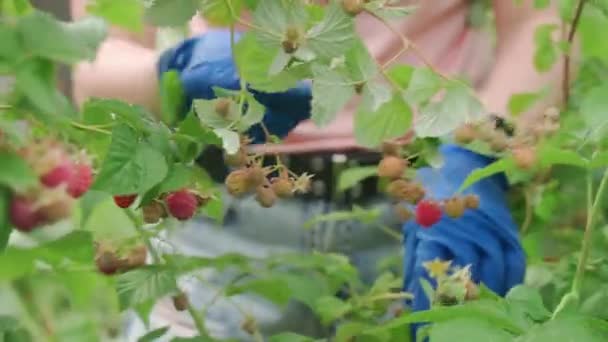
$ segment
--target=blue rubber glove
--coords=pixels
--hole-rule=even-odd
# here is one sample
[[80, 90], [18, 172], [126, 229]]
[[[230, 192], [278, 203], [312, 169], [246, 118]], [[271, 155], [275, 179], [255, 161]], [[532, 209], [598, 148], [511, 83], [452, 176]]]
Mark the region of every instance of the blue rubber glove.
[[[202, 35], [190, 38], [163, 52], [158, 60], [158, 73], [161, 77], [165, 71], [174, 70], [178, 72], [186, 95], [184, 113], [189, 109], [194, 99], [215, 99], [214, 87], [235, 90], [240, 90], [240, 81], [234, 62], [231, 47], [230, 31], [218, 29], [209, 31]], [[300, 122], [310, 117], [312, 95], [309, 83], [302, 81], [295, 87], [284, 92], [276, 93], [267, 93], [249, 89], [257, 100], [267, 108], [263, 121], [265, 125], [271, 133], [280, 137], [284, 137]], [[248, 135], [256, 142], [262, 142], [266, 138], [260, 124], [252, 127]], [[241, 35], [236, 33], [234, 38], [239, 39]]]
[[[498, 174], [475, 183], [463, 192], [478, 195], [480, 200], [479, 209], [466, 211], [462, 217], [454, 219], [444, 214], [440, 221], [429, 228], [423, 228], [411, 220], [403, 227], [405, 237], [404, 278], [404, 290], [413, 294], [415, 298], [408, 303], [414, 311], [429, 309], [429, 301], [420, 284], [421, 276], [435, 286], [422, 263], [436, 259], [452, 260], [452, 265], [465, 266], [470, 264], [472, 278], [477, 283], [481, 282], [499, 295], [505, 295], [509, 289], [523, 281], [525, 269], [525, 256], [519, 240], [517, 227], [510, 214], [505, 197], [508, 185], [503, 174]], [[454, 194], [471, 171], [488, 165], [494, 160], [455, 145], [443, 145], [440, 149], [444, 159], [444, 164], [440, 169], [426, 168], [418, 170], [417, 178], [425, 186], [428, 198], [445, 199]]]

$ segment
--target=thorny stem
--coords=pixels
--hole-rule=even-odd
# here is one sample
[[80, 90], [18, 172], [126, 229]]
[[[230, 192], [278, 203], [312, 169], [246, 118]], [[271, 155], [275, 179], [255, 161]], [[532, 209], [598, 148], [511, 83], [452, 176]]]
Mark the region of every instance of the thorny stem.
[[[136, 217], [134, 213], [129, 210], [125, 211], [132, 221], [138, 233], [144, 241], [152, 257], [153, 262], [160, 264], [167, 261], [162, 259], [160, 255], [156, 249], [151, 242], [150, 238], [145, 232], [140, 224], [140, 220]], [[188, 298], [187, 305], [187, 310], [191, 317], [200, 336], [208, 337], [209, 335], [206, 329], [202, 315], [196, 310]]]
[[570, 95], [569, 84], [570, 86], [570, 65], [572, 46], [573, 41], [577, 27], [581, 17], [582, 11], [586, 2], [585, 0], [579, 0], [577, 5], [576, 12], [567, 37], [567, 50], [564, 55], [563, 72], [562, 88], [564, 105], [566, 106], [568, 104]]

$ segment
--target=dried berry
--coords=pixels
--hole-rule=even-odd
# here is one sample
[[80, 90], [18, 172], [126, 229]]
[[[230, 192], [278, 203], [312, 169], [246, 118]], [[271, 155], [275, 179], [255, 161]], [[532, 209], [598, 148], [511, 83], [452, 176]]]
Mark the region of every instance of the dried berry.
[[474, 127], [472, 125], [468, 124], [464, 124], [456, 129], [454, 133], [454, 139], [457, 143], [462, 144], [468, 144], [474, 141], [476, 137], [476, 131]]
[[247, 169], [240, 169], [231, 172], [226, 178], [225, 183], [227, 190], [232, 196], [239, 197], [244, 195], [249, 192], [252, 188], [250, 185], [249, 177], [249, 173]]
[[387, 190], [388, 194], [395, 199], [401, 201], [406, 201], [415, 204], [419, 202], [425, 196], [425, 192], [424, 188], [420, 184], [407, 181], [402, 179], [399, 179], [392, 182], [388, 185]]
[[536, 162], [537, 157], [535, 149], [531, 147], [521, 147], [515, 148], [512, 152], [515, 163], [518, 167], [522, 169], [527, 170], [533, 167]]
[[472, 281], [468, 279], [465, 284], [466, 293], [465, 294], [465, 300], [468, 301], [479, 299], [480, 293], [478, 286]]
[[67, 192], [74, 198], [78, 198], [88, 191], [93, 181], [93, 176], [91, 167], [87, 164], [80, 163], [75, 165], [74, 169], [75, 171], [73, 175], [68, 184]]
[[447, 216], [454, 218], [458, 218], [464, 214], [466, 207], [466, 203], [464, 198], [460, 197], [452, 197], [454, 198], [447, 199], [444, 204], [444, 210]]
[[362, 12], [364, 8], [364, 5], [365, 1], [363, 0], [343, 0], [342, 2], [342, 6], [345, 12], [351, 15], [355, 16]]
[[193, 217], [196, 212], [198, 208], [198, 204], [196, 195], [186, 189], [184, 189], [177, 191], [173, 192], [166, 196], [165, 201], [169, 213], [174, 217], [179, 220], [187, 220]]
[[107, 275], [111, 275], [117, 272], [123, 265], [122, 261], [116, 256], [116, 254], [110, 251], [103, 251], [97, 256], [95, 261], [99, 271]]
[[397, 179], [403, 176], [403, 174], [407, 165], [406, 161], [401, 158], [394, 156], [385, 156], [380, 162], [378, 168], [378, 177], [385, 177], [391, 179]]
[[277, 196], [273, 190], [270, 186], [262, 185], [263, 186], [258, 186], [256, 189], [256, 194], [255, 198], [256, 200], [262, 207], [267, 208], [271, 207], [276, 203], [277, 197]]
[[442, 211], [440, 206], [437, 202], [430, 200], [423, 200], [418, 203], [416, 210], [416, 222], [423, 227], [427, 228], [432, 226], [440, 220], [442, 215]]
[[382, 151], [383, 155], [388, 156], [394, 156], [398, 157], [400, 154], [401, 147], [398, 143], [394, 142], [387, 141], [382, 144]]
[[183, 311], [187, 310], [189, 301], [187, 296], [185, 293], [181, 292], [179, 294], [172, 296], [173, 305], [176, 311]]
[[35, 208], [33, 201], [24, 197], [16, 196], [11, 200], [10, 211], [10, 223], [18, 230], [24, 232], [29, 232], [41, 225], [43, 220], [39, 213]]
[[271, 180], [271, 187], [274, 193], [278, 196], [282, 198], [288, 198], [293, 196], [294, 191], [294, 187], [293, 183], [289, 178], [285, 177], [276, 177]]
[[255, 165], [247, 169], [248, 171], [248, 181], [250, 185], [251, 189], [259, 186], [263, 184], [266, 180], [266, 175], [263, 168], [257, 165]]
[[39, 206], [37, 213], [45, 223], [49, 224], [54, 223], [70, 217], [75, 203], [75, 200], [66, 193], [62, 192], [53, 197], [50, 201], [46, 201]]
[[554, 107], [548, 107], [543, 114], [545, 115], [543, 115], [546, 120], [555, 121], [559, 120], [559, 117], [560, 113], [558, 108]]
[[490, 142], [490, 148], [495, 152], [502, 152], [506, 149], [508, 145], [508, 141], [506, 136], [504, 134], [498, 133], [494, 135], [494, 136]]
[[257, 329], [257, 324], [254, 318], [248, 315], [247, 315], [241, 325], [241, 329], [247, 333], [251, 335], [254, 335], [258, 328]]
[[142, 207], [143, 214], [143, 218], [144, 222], [150, 224], [154, 224], [160, 221], [160, 219], [166, 217], [167, 213], [165, 208], [162, 203], [157, 201], [153, 201], [146, 205]]
[[121, 208], [127, 208], [131, 206], [135, 201], [137, 198], [137, 194], [129, 194], [127, 195], [117, 195], [113, 196], [114, 201], [117, 206]]
[[126, 260], [126, 268], [129, 270], [140, 267], [146, 264], [147, 251], [146, 246], [142, 245], [132, 249], [129, 253]]
[[228, 166], [235, 167], [242, 167], [246, 165], [248, 160], [247, 155], [247, 153], [241, 148], [234, 154], [226, 154], [225, 157], [225, 161]]
[[283, 51], [288, 54], [291, 54], [296, 52], [299, 47], [299, 44], [300, 43], [287, 40], [283, 40], [281, 44], [282, 44]]
[[74, 166], [69, 159], [65, 159], [65, 160], [40, 177], [41, 183], [47, 187], [51, 188], [59, 186], [61, 184], [68, 183], [72, 177], [74, 173]]
[[464, 199], [465, 207], [469, 209], [476, 209], [479, 207], [480, 199], [479, 201], [479, 196], [473, 194], [469, 194], [464, 197]]

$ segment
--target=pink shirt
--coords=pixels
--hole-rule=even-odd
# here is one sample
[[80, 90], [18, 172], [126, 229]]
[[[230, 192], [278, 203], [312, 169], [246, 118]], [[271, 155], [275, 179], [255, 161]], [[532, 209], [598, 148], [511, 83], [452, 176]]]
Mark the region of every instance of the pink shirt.
[[[468, 24], [469, 0], [403, 0], [400, 5], [417, 5], [417, 13], [391, 24], [416, 44], [423, 54], [439, 69], [446, 74], [463, 76], [477, 86], [482, 82], [491, 65], [493, 48], [490, 33], [473, 27]], [[255, 150], [268, 152], [295, 153], [318, 151], [342, 151], [360, 148], [353, 135], [353, 116], [357, 103], [353, 100], [338, 114], [337, 119], [325, 127], [319, 128], [310, 120], [302, 122], [284, 139], [281, 145], [258, 146]], [[399, 37], [387, 29], [381, 22], [366, 14], [362, 14], [357, 17], [357, 31], [363, 38], [373, 57], [382, 62], [387, 60], [398, 53], [402, 46]], [[418, 66], [422, 65], [410, 51], [394, 62]]]

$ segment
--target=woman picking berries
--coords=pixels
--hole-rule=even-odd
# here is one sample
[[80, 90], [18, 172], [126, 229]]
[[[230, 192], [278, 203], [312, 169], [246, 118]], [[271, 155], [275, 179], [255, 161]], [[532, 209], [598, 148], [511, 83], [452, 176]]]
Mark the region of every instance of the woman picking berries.
[[[307, 82], [285, 92], [256, 94], [256, 99], [266, 107], [263, 125], [254, 126], [248, 133], [251, 151], [263, 154], [280, 153], [287, 157], [286, 166], [297, 173], [314, 174], [313, 178], [292, 179], [288, 176], [269, 176], [263, 165], [249, 165], [247, 153], [220, 158], [221, 168], [213, 159], [213, 150], [206, 153], [203, 164], [219, 182], [226, 182], [226, 192], [236, 196], [227, 196], [225, 218], [222, 229], [216, 229], [210, 221], [196, 220], [168, 238], [184, 253], [209, 256], [232, 252], [258, 257], [285, 251], [304, 252], [318, 250], [343, 253], [350, 258], [365, 280], [375, 279], [376, 262], [382, 257], [399, 252], [400, 244], [367, 225], [355, 222], [322, 223], [307, 231], [300, 225], [314, 216], [357, 204], [382, 210], [381, 224], [403, 231], [405, 237], [404, 290], [413, 293], [414, 299], [408, 303], [414, 310], [428, 309], [429, 303], [420, 285], [420, 277], [432, 280], [425, 265], [434, 260], [445, 260], [456, 266], [469, 266], [474, 283], [481, 282], [501, 295], [523, 280], [525, 262], [516, 227], [505, 202], [506, 181], [500, 175], [478, 182], [458, 198], [453, 195], [464, 179], [473, 169], [487, 165], [492, 160], [450, 143], [440, 148], [445, 161], [440, 169], [427, 168], [419, 170], [415, 181], [403, 179], [403, 171], [407, 166], [398, 149], [375, 153], [363, 149], [355, 142], [352, 119], [355, 105], [349, 105], [325, 128], [319, 129], [310, 120], [311, 89]], [[535, 10], [531, 1], [496, 0], [492, 1], [497, 42], [492, 46], [489, 32], [469, 21], [473, 1], [463, 0], [401, 1], [418, 6], [416, 13], [394, 23], [394, 28], [411, 40], [431, 64], [446, 74], [464, 77], [475, 86], [488, 111], [506, 114], [510, 94], [532, 92], [547, 86], [554, 86], [561, 77], [560, 66], [540, 75], [533, 66], [535, 28], [539, 25], [560, 22], [554, 6], [541, 10]], [[119, 98], [158, 111], [158, 80], [166, 70], [176, 70], [179, 74], [187, 99], [214, 99], [213, 87], [239, 89], [240, 81], [233, 62], [229, 30], [208, 27], [204, 22], [193, 20], [194, 36], [159, 55], [152, 49], [150, 36], [134, 37], [115, 31], [102, 46], [95, 62], [81, 64], [74, 72], [74, 95], [79, 104], [91, 96]], [[361, 8], [365, 0], [344, 0], [342, 4], [345, 11], [356, 17], [357, 29], [373, 56], [382, 63], [391, 60], [416, 65], [421, 63], [409, 50], [401, 54], [401, 39]], [[286, 330], [322, 337], [326, 332], [303, 307], [293, 303], [283, 311], [256, 297], [247, 295], [232, 299], [256, 313], [257, 326], [264, 334]], [[379, 177], [391, 179], [388, 189], [391, 199], [376, 191], [376, 179], [364, 182], [342, 197], [335, 198], [335, 175], [346, 162], [361, 165], [379, 164]], [[247, 329], [241, 329], [246, 318], [226, 300], [220, 299], [207, 311], [206, 320], [210, 333], [217, 338], [247, 338]], [[194, 325], [168, 303], [157, 306], [151, 317], [152, 328], [170, 325], [173, 335], [190, 335]], [[196, 307], [207, 304], [227, 280], [219, 275], [209, 277], [209, 284], [190, 283], [185, 291]], [[475, 138], [475, 129], [466, 127], [456, 132], [456, 139], [465, 143]], [[530, 114], [557, 101], [557, 91], [553, 90]], [[489, 138], [494, 149], [505, 149], [508, 138], [494, 135]], [[267, 132], [285, 138], [281, 145], [264, 144]], [[75, 17], [84, 15], [85, 0], [72, 0]], [[415, 206], [413, 211], [399, 205], [396, 216], [390, 202], [395, 199]], [[299, 49], [297, 39], [287, 39], [283, 47], [287, 52]], [[530, 154], [518, 150], [522, 161], [534, 161]], [[303, 188], [308, 194], [291, 196]], [[133, 336], [143, 334], [134, 326]], [[400, 225], [399, 218], [409, 220]]]

